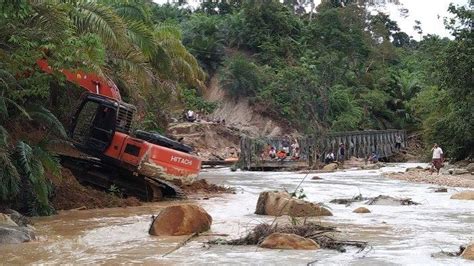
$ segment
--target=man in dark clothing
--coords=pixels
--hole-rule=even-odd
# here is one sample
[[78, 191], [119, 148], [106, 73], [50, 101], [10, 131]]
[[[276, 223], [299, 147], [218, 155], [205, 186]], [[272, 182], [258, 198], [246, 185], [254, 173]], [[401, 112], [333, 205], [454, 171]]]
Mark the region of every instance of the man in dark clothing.
[[338, 154], [338, 161], [343, 162], [345, 157], [345, 148], [343, 143], [340, 143]]

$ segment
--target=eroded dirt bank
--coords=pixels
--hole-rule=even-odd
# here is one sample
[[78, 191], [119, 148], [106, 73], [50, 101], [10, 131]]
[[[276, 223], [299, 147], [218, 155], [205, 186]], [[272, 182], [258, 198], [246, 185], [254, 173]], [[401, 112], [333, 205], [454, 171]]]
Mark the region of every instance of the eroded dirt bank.
[[417, 168], [412, 168], [405, 172], [385, 173], [384, 176], [393, 179], [400, 180], [417, 183], [424, 183], [450, 187], [455, 187], [474, 188], [474, 176], [472, 173], [454, 174], [456, 173], [451, 174], [445, 169], [441, 171], [439, 175], [435, 173], [431, 174], [429, 168], [424, 168], [421, 167]]

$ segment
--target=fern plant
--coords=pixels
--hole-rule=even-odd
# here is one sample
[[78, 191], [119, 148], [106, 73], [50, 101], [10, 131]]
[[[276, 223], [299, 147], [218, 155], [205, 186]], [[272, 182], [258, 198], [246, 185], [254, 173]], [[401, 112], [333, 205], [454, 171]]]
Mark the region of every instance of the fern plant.
[[20, 180], [20, 176], [15, 166], [14, 161], [11, 153], [8, 148], [8, 132], [0, 125], [0, 201], [9, 201], [17, 195], [19, 191]]
[[55, 160], [47, 152], [36, 146], [32, 148], [31, 146], [21, 140], [16, 146], [16, 162], [18, 171], [22, 177], [23, 190], [24, 195], [23, 196], [26, 200], [28, 211], [30, 215], [50, 215], [55, 211], [50, 204], [49, 197], [52, 191], [51, 182], [45, 177], [45, 167], [42, 162], [51, 162]]

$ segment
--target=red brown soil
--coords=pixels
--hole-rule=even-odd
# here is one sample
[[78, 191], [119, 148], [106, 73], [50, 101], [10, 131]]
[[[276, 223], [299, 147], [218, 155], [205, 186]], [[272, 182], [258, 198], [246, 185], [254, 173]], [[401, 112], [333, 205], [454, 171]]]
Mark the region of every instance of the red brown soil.
[[51, 201], [53, 206], [56, 210], [81, 209], [103, 208], [116, 207], [138, 206], [141, 205], [140, 201], [133, 197], [125, 198], [121, 198], [113, 194], [87, 187], [80, 184], [68, 169], [63, 168], [61, 172], [61, 178], [51, 177], [54, 187], [54, 195]]
[[235, 189], [234, 188], [221, 186], [214, 184], [209, 183], [204, 179], [194, 181], [191, 185], [186, 185], [178, 184], [183, 190], [186, 194], [213, 194], [230, 193], [234, 194], [235, 193]]

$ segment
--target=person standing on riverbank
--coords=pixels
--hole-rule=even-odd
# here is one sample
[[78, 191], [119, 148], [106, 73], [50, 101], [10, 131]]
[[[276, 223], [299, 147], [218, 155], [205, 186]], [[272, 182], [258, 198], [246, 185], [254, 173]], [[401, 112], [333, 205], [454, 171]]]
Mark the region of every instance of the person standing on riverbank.
[[402, 140], [400, 135], [398, 133], [395, 137], [395, 150], [396, 148], [398, 152], [401, 148], [401, 144]]
[[441, 148], [435, 143], [432, 149], [431, 148], [432, 154], [432, 164], [431, 173], [432, 175], [434, 171], [434, 167], [436, 170], [438, 175], [439, 175], [439, 171], [443, 165], [443, 152]]

